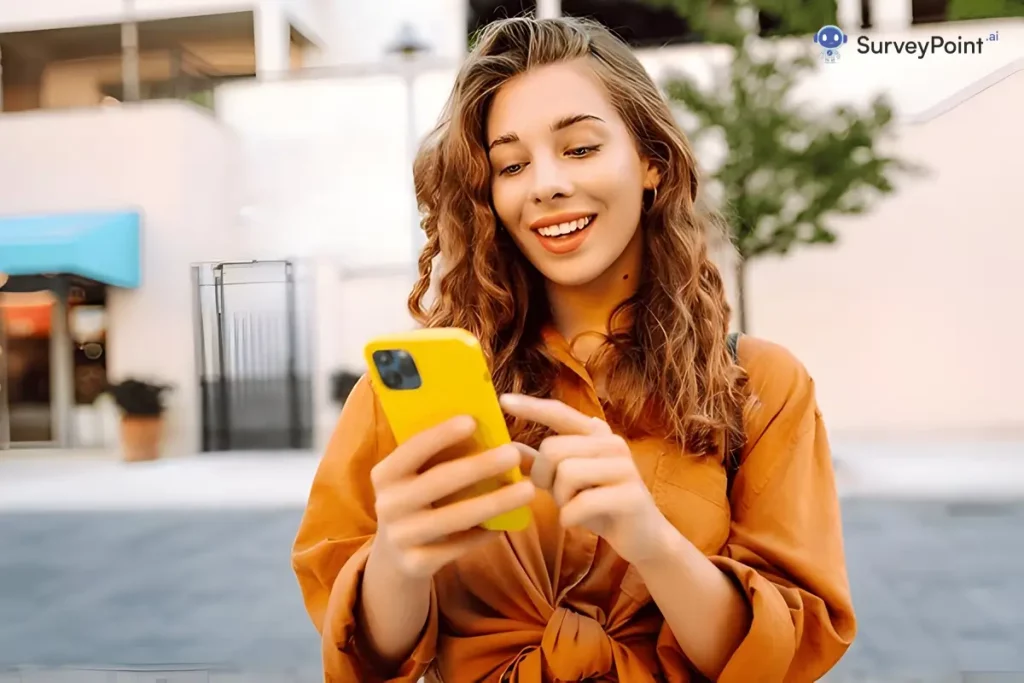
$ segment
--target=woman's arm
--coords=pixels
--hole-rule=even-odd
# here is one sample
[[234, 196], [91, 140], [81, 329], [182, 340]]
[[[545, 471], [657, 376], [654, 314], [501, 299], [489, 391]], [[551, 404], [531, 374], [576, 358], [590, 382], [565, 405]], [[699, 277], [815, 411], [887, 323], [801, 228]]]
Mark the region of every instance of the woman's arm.
[[373, 391], [365, 377], [359, 381], [346, 402], [334, 434], [317, 471], [293, 548], [292, 562], [309, 615], [321, 635], [325, 680], [372, 682], [388, 680], [416, 683], [435, 656], [437, 632], [437, 603], [429, 584], [396, 581], [386, 560], [373, 552], [377, 529], [371, 473], [375, 465], [395, 449], [394, 438], [379, 411]]
[[636, 567], [677, 642], [695, 668], [710, 680], [716, 681], [748, 632], [751, 621], [751, 610], [737, 586], [697, 548], [666, 521], [659, 553], [645, 560]]
[[855, 638], [856, 624], [846, 570], [840, 509], [828, 441], [815, 398], [813, 383], [803, 366], [781, 346], [745, 337], [739, 350], [758, 402], [746, 423], [748, 441], [730, 501], [732, 517], [729, 539], [717, 555], [705, 559], [679, 534], [666, 533], [663, 553], [637, 567], [667, 622], [659, 639], [659, 656], [666, 671], [686, 670], [689, 662], [718, 683], [799, 683], [821, 679], [840, 659]]
[[396, 563], [388, 558], [381, 545], [373, 544], [366, 564], [357, 614], [357, 622], [360, 626], [358, 633], [363, 645], [381, 670], [392, 671], [398, 669], [414, 649], [424, 630], [430, 613], [432, 582], [430, 578], [410, 578], [396, 570]]

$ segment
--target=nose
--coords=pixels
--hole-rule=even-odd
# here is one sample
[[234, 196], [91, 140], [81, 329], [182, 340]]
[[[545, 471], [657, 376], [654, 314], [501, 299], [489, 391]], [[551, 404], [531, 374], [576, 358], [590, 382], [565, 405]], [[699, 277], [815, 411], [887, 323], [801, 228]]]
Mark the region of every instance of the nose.
[[559, 159], [549, 158], [545, 159], [535, 159], [532, 164], [533, 170], [533, 185], [530, 198], [536, 204], [542, 204], [557, 199], [571, 196], [573, 192], [573, 185], [564, 166]]

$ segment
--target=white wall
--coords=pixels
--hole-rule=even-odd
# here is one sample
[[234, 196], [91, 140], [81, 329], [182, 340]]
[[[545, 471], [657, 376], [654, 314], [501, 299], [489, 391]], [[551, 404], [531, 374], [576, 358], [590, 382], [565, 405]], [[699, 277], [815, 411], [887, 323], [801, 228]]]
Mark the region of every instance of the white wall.
[[366, 0], [336, 0], [328, 11], [324, 27], [321, 31], [325, 47], [323, 64], [337, 65], [375, 63], [382, 59], [404, 23], [412, 24], [422, 39], [430, 45], [433, 56], [438, 59], [456, 61], [465, 54], [467, 43], [468, 0], [389, 0], [385, 2], [370, 2]]
[[[297, 256], [328, 256], [354, 268], [408, 263], [412, 257], [414, 232], [417, 224], [409, 178], [416, 141], [409, 143], [406, 121], [407, 90], [403, 79], [382, 73], [359, 78], [294, 80], [258, 84], [245, 82], [223, 86], [217, 91], [217, 115], [238, 134], [244, 159], [246, 231], [256, 255], [288, 253]], [[453, 71], [423, 73], [414, 83], [416, 135], [421, 137], [432, 127], [452, 81]]]
[[358, 373], [364, 372], [363, 345], [373, 336], [411, 329], [415, 326], [407, 312], [406, 302], [415, 279], [415, 272], [407, 266], [360, 273], [340, 266], [337, 261], [325, 257], [315, 261], [316, 282], [315, 309], [315, 346], [314, 401], [316, 420], [315, 444], [318, 449], [325, 446], [335, 426], [339, 410], [330, 400], [329, 376], [340, 369]]
[[177, 387], [169, 401], [168, 454], [192, 453], [199, 447], [197, 384], [194, 356], [190, 264], [197, 261], [239, 258], [241, 249], [237, 233], [237, 200], [233, 137], [204, 111], [180, 103], [146, 103], [140, 106], [10, 114], [0, 117], [0, 202], [5, 214], [40, 213], [136, 208], [142, 211], [142, 286], [136, 290], [109, 289], [108, 374], [115, 381], [131, 376], [173, 383]]
[[1020, 178], [1024, 177], [1024, 142], [1019, 113], [1024, 110], [1024, 70], [1020, 70], [956, 108], [928, 122], [904, 126], [895, 152], [928, 168], [927, 177], [902, 183], [902, 191], [865, 218], [836, 221], [842, 241], [834, 248], [800, 250], [788, 258], [756, 262], [750, 269], [750, 312], [753, 332], [786, 343], [815, 371], [823, 408], [833, 429], [847, 432], [968, 431], [1024, 430], [1024, 404], [1017, 389], [1024, 381], [1024, 367], [1013, 350], [1024, 347], [1024, 280], [1020, 275], [1024, 260], [1024, 234], [1021, 230]]

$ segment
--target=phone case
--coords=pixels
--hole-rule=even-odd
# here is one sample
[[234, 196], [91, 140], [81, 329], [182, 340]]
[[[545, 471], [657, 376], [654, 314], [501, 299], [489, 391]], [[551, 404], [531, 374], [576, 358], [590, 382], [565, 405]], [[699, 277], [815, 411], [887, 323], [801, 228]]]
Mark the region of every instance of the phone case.
[[[371, 382], [398, 443], [402, 443], [414, 435], [457, 415], [470, 415], [477, 421], [477, 431], [467, 445], [447, 450], [430, 461], [427, 466], [491, 449], [509, 443], [510, 438], [482, 350], [476, 337], [465, 330], [454, 328], [428, 328], [409, 332], [379, 337], [367, 344], [364, 351]], [[408, 385], [404, 388], [394, 388], [385, 382], [375, 360], [375, 353], [403, 351], [410, 355], [420, 378], [419, 386]], [[529, 507], [522, 507], [490, 519], [481, 526], [495, 531], [518, 531], [527, 527], [532, 519]], [[524, 477], [518, 466], [498, 479], [482, 482], [440, 502], [450, 502], [490, 492], [505, 484], [518, 482]]]

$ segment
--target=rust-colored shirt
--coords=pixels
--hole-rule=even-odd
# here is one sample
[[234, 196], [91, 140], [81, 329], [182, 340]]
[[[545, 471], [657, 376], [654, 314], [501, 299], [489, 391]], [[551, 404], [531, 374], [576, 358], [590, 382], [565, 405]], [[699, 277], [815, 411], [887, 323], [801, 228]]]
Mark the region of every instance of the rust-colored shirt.
[[[541, 492], [533, 503], [534, 524], [444, 568], [436, 575], [427, 625], [409, 660], [392, 679], [383, 678], [360, 657], [354, 638], [361, 578], [375, 529], [370, 469], [396, 446], [369, 383], [363, 378], [351, 394], [317, 473], [294, 547], [293, 563], [310, 617], [322, 635], [325, 678], [329, 683], [364, 683], [387, 680], [415, 682], [422, 675], [432, 682], [621, 680], [629, 683], [701, 681], [703, 677], [690, 665], [637, 572], [595, 535], [576, 529], [561, 529], [551, 497]], [[738, 354], [757, 400], [745, 419], [747, 443], [730, 499], [726, 491], [726, 474], [719, 459], [685, 454], [672, 444], [654, 438], [629, 442], [638, 468], [665, 517], [743, 590], [753, 614], [750, 630], [718, 679], [723, 683], [808, 683], [821, 677], [840, 659], [854, 638], [855, 624], [845, 564], [840, 516], [830, 452], [810, 377], [798, 360], [777, 344], [742, 336]], [[586, 414], [604, 418], [591, 378], [558, 334], [547, 334], [547, 343], [564, 367], [554, 396]]]

